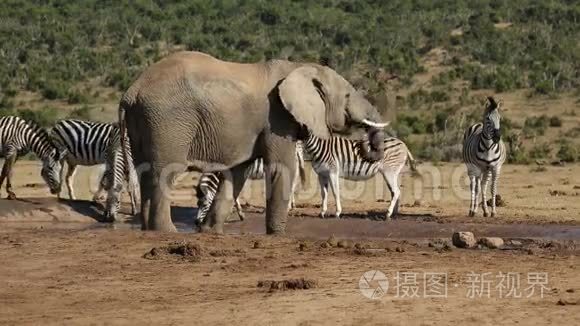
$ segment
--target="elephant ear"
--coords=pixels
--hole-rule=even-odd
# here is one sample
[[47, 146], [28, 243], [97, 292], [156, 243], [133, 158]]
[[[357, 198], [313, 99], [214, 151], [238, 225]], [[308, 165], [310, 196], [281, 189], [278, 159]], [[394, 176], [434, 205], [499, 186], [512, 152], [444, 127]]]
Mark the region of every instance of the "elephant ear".
[[318, 73], [315, 67], [301, 67], [294, 70], [282, 81], [278, 87], [280, 100], [288, 112], [295, 118], [297, 122], [306, 126], [314, 136], [325, 139], [330, 138], [331, 135], [326, 122], [326, 112], [327, 106], [324, 99], [323, 85], [318, 78]]

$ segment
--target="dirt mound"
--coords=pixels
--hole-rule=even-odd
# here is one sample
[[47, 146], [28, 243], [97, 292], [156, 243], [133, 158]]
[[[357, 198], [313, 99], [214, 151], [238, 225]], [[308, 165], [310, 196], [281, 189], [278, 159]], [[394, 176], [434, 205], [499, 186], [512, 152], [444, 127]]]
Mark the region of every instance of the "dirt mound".
[[192, 243], [188, 242], [180, 242], [178, 243], [173, 243], [167, 246], [157, 247], [152, 248], [150, 251], [144, 254], [143, 258], [147, 259], [156, 260], [171, 258], [176, 258], [180, 260], [185, 260], [191, 262], [196, 262], [200, 261], [203, 254], [203, 248], [197, 244]]
[[299, 290], [305, 290], [315, 288], [318, 286], [318, 282], [314, 280], [301, 278], [299, 279], [291, 279], [278, 281], [268, 280], [258, 282], [257, 287], [262, 288], [268, 288], [270, 292], [276, 291]]

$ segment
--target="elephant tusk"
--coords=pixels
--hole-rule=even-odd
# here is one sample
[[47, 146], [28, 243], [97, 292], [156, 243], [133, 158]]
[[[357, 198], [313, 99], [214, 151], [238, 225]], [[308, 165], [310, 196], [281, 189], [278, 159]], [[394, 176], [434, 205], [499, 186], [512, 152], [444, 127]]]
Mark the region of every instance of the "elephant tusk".
[[369, 120], [365, 119], [363, 119], [362, 122], [367, 125], [371, 127], [380, 128], [380, 129], [384, 128], [389, 125], [390, 122], [380, 123], [373, 122]]

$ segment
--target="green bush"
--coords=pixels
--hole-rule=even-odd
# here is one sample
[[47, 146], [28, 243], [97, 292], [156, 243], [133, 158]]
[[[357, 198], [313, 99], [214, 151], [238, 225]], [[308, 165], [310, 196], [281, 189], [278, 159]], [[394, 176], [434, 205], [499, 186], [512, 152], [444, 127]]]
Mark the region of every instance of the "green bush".
[[530, 150], [529, 155], [531, 159], [546, 159], [550, 158], [551, 150], [549, 144], [545, 143], [540, 143], [542, 144], [537, 144], [533, 146]]
[[578, 149], [574, 145], [567, 141], [563, 142], [562, 142], [556, 156], [559, 160], [566, 162], [574, 162], [578, 161], [579, 157]]
[[91, 110], [90, 106], [84, 105], [80, 107], [75, 109], [69, 114], [67, 118], [72, 119], [90, 120], [91, 116], [90, 114]]
[[562, 120], [557, 116], [552, 116], [549, 121], [549, 126], [552, 127], [561, 127], [562, 125]]
[[549, 124], [549, 118], [545, 115], [537, 117], [529, 117], [525, 119], [524, 125], [523, 132], [525, 136], [529, 138], [529, 137], [540, 136], [544, 135], [547, 128]]
[[30, 120], [35, 122], [42, 127], [50, 127], [54, 125], [58, 118], [58, 109], [51, 107], [45, 107], [39, 110], [21, 109], [16, 112], [20, 117], [26, 120]]

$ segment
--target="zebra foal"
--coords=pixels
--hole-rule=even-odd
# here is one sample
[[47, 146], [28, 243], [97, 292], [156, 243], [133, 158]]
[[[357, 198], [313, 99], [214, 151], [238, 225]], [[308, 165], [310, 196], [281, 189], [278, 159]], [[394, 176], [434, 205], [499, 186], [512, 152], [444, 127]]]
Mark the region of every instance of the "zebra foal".
[[41, 176], [49, 187], [52, 194], [60, 193], [60, 186], [59, 173], [61, 169], [61, 161], [63, 153], [52, 142], [47, 131], [42, 128], [32, 121], [26, 121], [19, 117], [11, 116], [0, 117], [0, 157], [5, 159], [0, 178], [0, 189], [6, 179], [6, 190], [8, 195], [7, 199], [15, 199], [16, 195], [12, 190], [12, 183], [13, 167], [18, 158], [32, 151], [36, 156], [42, 160], [43, 164], [41, 171]]
[[492, 199], [491, 216], [494, 217], [496, 213], [496, 201], [497, 185], [501, 168], [506, 159], [506, 149], [504, 143], [501, 139], [501, 134], [500, 123], [501, 117], [499, 111], [503, 101], [497, 101], [492, 97], [488, 97], [486, 101], [485, 109], [482, 123], [477, 123], [469, 127], [464, 133], [463, 146], [463, 160], [466, 165], [470, 182], [471, 200], [469, 216], [473, 217], [477, 212], [477, 200], [480, 190], [482, 195], [482, 206], [484, 218], [488, 216], [488, 210], [486, 198], [487, 186], [490, 176], [491, 178], [491, 191]]
[[357, 181], [367, 180], [373, 177], [378, 173], [382, 175], [391, 193], [392, 198], [384, 219], [389, 219], [398, 212], [399, 201], [400, 197], [399, 175], [408, 160], [412, 172], [416, 172], [415, 162], [413, 157], [404, 142], [394, 137], [384, 139], [385, 154], [381, 160], [373, 162], [363, 159], [360, 153], [362, 142], [339, 137], [333, 137], [329, 139], [321, 139], [310, 134], [305, 142], [305, 150], [310, 154], [313, 168], [317, 174], [321, 189], [322, 205], [320, 216], [324, 218], [327, 211], [328, 189], [330, 184], [336, 203], [335, 217], [339, 218], [342, 211], [340, 197], [339, 178]]

